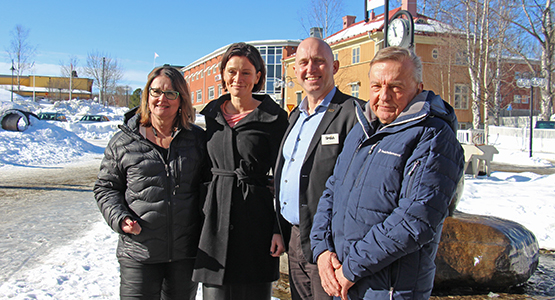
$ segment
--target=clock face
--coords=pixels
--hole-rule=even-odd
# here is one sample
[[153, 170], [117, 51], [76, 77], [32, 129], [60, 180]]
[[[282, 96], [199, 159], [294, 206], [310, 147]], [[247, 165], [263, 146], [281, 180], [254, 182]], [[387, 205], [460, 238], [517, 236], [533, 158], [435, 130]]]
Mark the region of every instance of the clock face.
[[392, 46], [399, 46], [404, 43], [403, 42], [405, 38], [407, 35], [407, 30], [408, 30], [404, 23], [402, 19], [395, 19], [389, 24], [388, 29], [387, 40], [389, 45]]

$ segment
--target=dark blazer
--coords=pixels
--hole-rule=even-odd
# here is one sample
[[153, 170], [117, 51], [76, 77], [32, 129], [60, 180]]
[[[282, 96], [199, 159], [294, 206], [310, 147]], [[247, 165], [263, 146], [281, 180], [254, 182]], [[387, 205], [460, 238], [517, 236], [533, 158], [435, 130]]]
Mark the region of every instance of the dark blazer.
[[[301, 170], [300, 179], [299, 200], [300, 222], [299, 226], [303, 253], [307, 261], [313, 262], [309, 235], [311, 230], [313, 218], [317, 210], [318, 202], [325, 188], [326, 181], [332, 174], [336, 159], [341, 151], [346, 137], [351, 128], [357, 123], [355, 109], [355, 100], [364, 108], [366, 102], [345, 94], [336, 89], [336, 93], [332, 99], [311, 141]], [[291, 226], [280, 214], [280, 204], [279, 195], [280, 183], [284, 159], [282, 153], [284, 142], [299, 117], [300, 111], [297, 106], [291, 113], [289, 119], [289, 126], [281, 143], [278, 158], [275, 169], [275, 195], [276, 209], [280, 223], [280, 229], [287, 249], [289, 243]], [[332, 145], [322, 145], [320, 137], [324, 134], [335, 134], [339, 134], [339, 143]]]
[[287, 127], [287, 113], [282, 109], [267, 95], [252, 95], [263, 102], [231, 129], [220, 110], [221, 104], [230, 99], [230, 95], [226, 94], [208, 104], [201, 113], [205, 116], [209, 155], [213, 174], [204, 207], [205, 220], [202, 230], [193, 280], [200, 282], [217, 285], [258, 283], [276, 281], [279, 277], [279, 259], [270, 256], [270, 246], [276, 222], [273, 204], [273, 195], [269, 187], [268, 173], [275, 164], [280, 142]]

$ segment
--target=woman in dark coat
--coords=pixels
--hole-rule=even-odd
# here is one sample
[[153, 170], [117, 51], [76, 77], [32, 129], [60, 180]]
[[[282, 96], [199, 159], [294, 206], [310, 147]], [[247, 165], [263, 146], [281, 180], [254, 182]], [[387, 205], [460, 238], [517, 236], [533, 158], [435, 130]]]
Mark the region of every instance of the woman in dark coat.
[[264, 63], [256, 47], [243, 43], [232, 44], [223, 57], [220, 68], [224, 87], [229, 93], [209, 103], [200, 114], [205, 115], [209, 155], [212, 165], [213, 175], [204, 207], [205, 219], [193, 279], [203, 283], [204, 300], [249, 299], [271, 299], [271, 282], [279, 279], [279, 256], [284, 250], [282, 238], [275, 230], [276, 221], [273, 203], [273, 194], [269, 188], [269, 171], [275, 164], [280, 142], [287, 127], [287, 114], [267, 95], [252, 95], [264, 86], [265, 70]]
[[204, 199], [202, 191], [203, 183], [209, 179], [205, 131], [193, 124], [194, 114], [187, 85], [181, 73], [172, 67], [164, 66], [153, 70], [149, 75], [137, 114], [127, 113], [130, 117], [108, 144], [94, 188], [95, 198], [106, 221], [119, 236], [117, 252], [121, 275], [120, 292], [121, 299], [195, 299], [198, 284], [191, 280], [202, 222], [201, 205]]

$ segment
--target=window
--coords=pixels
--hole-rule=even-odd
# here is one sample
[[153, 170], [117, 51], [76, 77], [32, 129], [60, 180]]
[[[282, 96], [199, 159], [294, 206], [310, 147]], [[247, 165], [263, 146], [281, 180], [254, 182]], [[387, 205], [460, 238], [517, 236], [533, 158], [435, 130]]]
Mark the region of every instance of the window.
[[521, 103], [521, 100], [522, 96], [520, 95], [514, 95], [514, 99], [513, 102], [516, 103]]
[[207, 70], [207, 76], [211, 75], [211, 69], [210, 66]]
[[297, 91], [296, 94], [297, 105], [299, 105], [301, 102], [303, 98], [302, 97], [302, 91]]
[[219, 97], [223, 95], [222, 86], [221, 84], [218, 84], [218, 93], [217, 97]]
[[193, 92], [191, 92], [191, 103], [194, 103], [195, 101], [195, 93]]
[[214, 87], [212, 86], [211, 85], [208, 89], [208, 99], [210, 100], [214, 99], [215, 95], [214, 94]]
[[360, 61], [360, 47], [357, 47], [352, 49], [352, 64], [359, 63]]
[[529, 102], [529, 96], [521, 96], [521, 102], [524, 104], [528, 104]]
[[436, 48], [432, 50], [432, 57], [433, 59], [437, 59], [439, 56], [439, 52], [437, 48]]
[[358, 98], [359, 96], [359, 89], [361, 87], [357, 84], [352, 84], [351, 87], [351, 96]]
[[339, 60], [338, 57], [338, 52], [336, 51], [337, 52], [333, 52], [333, 57], [334, 61], [338, 61]]
[[469, 60], [468, 55], [466, 51], [461, 51], [456, 53], [455, 62], [455, 64], [460, 65], [467, 65], [467, 64]]
[[282, 77], [282, 60], [283, 50], [281, 47], [271, 46], [259, 46], [256, 48], [260, 51], [261, 55], [265, 62], [266, 68], [266, 79], [265, 77], [266, 85], [259, 91], [262, 93], [275, 94], [279, 93], [279, 88], [274, 87], [274, 82]]
[[455, 84], [454, 98], [455, 100], [454, 108], [457, 109], [468, 109], [469, 91], [468, 85], [462, 84]]
[[199, 103], [197, 102], [202, 102], [202, 90], [197, 90], [197, 98], [196, 96], [197, 101], [195, 102]]

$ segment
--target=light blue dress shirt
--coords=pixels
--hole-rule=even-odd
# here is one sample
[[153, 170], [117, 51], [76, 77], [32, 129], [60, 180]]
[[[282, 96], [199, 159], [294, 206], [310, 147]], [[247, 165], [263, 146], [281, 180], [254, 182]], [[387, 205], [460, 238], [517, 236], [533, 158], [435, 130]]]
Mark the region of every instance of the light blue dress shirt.
[[287, 137], [283, 146], [282, 154], [284, 158], [284, 161], [281, 178], [279, 195], [280, 199], [281, 213], [284, 218], [293, 225], [299, 225], [299, 202], [300, 172], [310, 143], [313, 138], [320, 140], [320, 137], [313, 137], [336, 91], [335, 86], [325, 97], [321, 103], [317, 106], [312, 115], [308, 114], [308, 105], [306, 96], [299, 105], [300, 114], [296, 122]]

